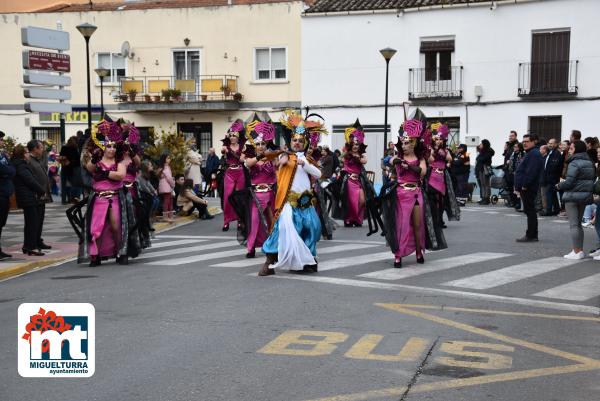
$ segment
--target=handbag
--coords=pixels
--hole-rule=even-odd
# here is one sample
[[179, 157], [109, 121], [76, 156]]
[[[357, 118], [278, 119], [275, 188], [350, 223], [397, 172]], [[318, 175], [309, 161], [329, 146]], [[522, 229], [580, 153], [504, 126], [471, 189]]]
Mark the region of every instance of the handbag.
[[594, 195], [600, 195], [600, 179], [597, 179], [594, 185], [593, 192]]

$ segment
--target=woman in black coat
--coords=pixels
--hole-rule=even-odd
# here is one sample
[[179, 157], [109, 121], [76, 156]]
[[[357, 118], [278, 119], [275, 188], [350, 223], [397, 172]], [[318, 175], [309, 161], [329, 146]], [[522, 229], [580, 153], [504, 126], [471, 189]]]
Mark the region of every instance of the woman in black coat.
[[491, 167], [493, 157], [495, 153], [487, 139], [483, 139], [477, 149], [479, 153], [476, 159], [475, 174], [480, 188], [481, 200], [477, 203], [486, 205], [490, 204], [491, 192], [491, 186], [490, 184], [492, 172]]
[[46, 190], [43, 185], [36, 180], [28, 162], [29, 156], [29, 151], [22, 145], [16, 145], [13, 151], [11, 162], [15, 168], [16, 172], [14, 179], [15, 194], [18, 206], [23, 209], [24, 219], [24, 241], [22, 250], [24, 254], [35, 256], [41, 256], [45, 254], [35, 248], [38, 248], [37, 239], [38, 226], [40, 219], [38, 216], [38, 201], [40, 197], [44, 196]]

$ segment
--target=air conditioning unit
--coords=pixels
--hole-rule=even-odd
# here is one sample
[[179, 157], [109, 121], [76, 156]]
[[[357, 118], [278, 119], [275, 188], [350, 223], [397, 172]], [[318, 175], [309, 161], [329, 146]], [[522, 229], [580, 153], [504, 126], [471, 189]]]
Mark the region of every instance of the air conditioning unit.
[[479, 145], [480, 141], [480, 137], [478, 136], [465, 136], [465, 144], [468, 146], [475, 146]]

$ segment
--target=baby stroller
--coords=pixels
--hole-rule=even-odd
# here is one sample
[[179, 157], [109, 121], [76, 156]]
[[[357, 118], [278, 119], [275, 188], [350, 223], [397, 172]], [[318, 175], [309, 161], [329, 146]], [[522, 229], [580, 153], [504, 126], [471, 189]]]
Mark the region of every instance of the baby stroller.
[[497, 168], [491, 170], [495, 173], [490, 178], [490, 187], [493, 189], [497, 189], [498, 193], [491, 196], [490, 200], [491, 204], [497, 204], [500, 198], [506, 203], [510, 200], [510, 195], [507, 186], [506, 180], [504, 176], [504, 171]]

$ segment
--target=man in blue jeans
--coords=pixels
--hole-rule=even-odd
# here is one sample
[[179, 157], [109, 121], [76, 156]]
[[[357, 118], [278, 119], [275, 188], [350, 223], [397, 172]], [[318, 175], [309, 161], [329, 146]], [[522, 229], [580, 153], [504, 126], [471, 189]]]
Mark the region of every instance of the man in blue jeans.
[[544, 165], [544, 160], [536, 144], [538, 139], [537, 134], [532, 134], [523, 135], [522, 143], [526, 153], [526, 155], [518, 167], [515, 173], [515, 194], [521, 198], [524, 211], [527, 216], [527, 230], [525, 235], [515, 241], [519, 242], [538, 242], [538, 225], [535, 201], [539, 188], [541, 175]]

